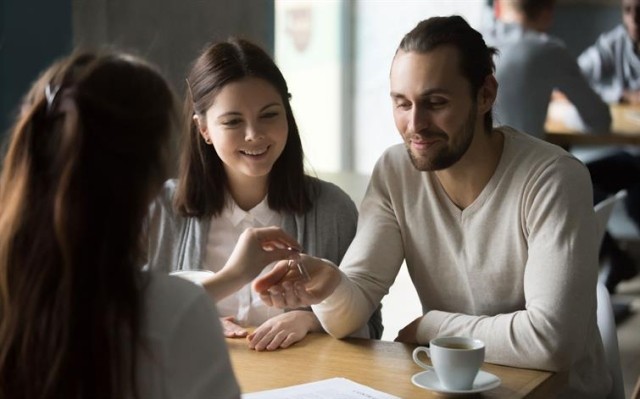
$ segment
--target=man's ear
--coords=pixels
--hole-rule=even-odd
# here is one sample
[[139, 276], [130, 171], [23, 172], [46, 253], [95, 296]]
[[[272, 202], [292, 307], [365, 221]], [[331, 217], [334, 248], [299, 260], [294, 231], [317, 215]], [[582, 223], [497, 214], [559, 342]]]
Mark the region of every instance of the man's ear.
[[207, 127], [206, 121], [205, 121], [197, 115], [193, 115], [193, 120], [199, 132], [207, 144], [211, 144], [211, 139], [210, 139]]
[[498, 83], [493, 74], [491, 74], [486, 77], [484, 82], [482, 86], [478, 92], [477, 100], [478, 108], [479, 113], [484, 114], [489, 111], [492, 107], [496, 99], [498, 87]]

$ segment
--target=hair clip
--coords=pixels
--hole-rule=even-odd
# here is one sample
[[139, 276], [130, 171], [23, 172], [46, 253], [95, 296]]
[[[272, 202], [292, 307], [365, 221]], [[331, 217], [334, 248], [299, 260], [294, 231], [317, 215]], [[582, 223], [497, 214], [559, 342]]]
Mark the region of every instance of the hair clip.
[[59, 85], [52, 88], [51, 84], [49, 83], [48, 83], [45, 89], [45, 95], [47, 103], [47, 110], [50, 111], [56, 98], [57, 94], [60, 90], [60, 86]]

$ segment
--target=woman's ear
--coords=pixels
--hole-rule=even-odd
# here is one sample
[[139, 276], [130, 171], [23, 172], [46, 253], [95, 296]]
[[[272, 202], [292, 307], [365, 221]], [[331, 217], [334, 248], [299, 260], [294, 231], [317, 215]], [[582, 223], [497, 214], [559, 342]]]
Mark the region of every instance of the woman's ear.
[[212, 142], [209, 136], [206, 121], [205, 121], [197, 115], [193, 115], [193, 120], [196, 125], [197, 128], [204, 140], [207, 144], [211, 144]]

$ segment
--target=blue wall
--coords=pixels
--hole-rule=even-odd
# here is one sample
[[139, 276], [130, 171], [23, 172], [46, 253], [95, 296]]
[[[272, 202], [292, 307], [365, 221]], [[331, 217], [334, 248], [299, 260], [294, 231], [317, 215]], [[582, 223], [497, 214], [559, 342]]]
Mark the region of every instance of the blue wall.
[[13, 121], [19, 101], [28, 89], [32, 81], [54, 60], [68, 53], [72, 47], [72, 11], [71, 0], [0, 0], [0, 135], [2, 140]]

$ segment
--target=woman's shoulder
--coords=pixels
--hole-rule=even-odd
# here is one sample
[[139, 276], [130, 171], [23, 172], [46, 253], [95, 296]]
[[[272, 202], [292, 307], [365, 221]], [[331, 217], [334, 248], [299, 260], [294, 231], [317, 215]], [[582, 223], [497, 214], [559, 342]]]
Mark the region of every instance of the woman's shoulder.
[[333, 183], [316, 178], [308, 176], [307, 181], [311, 198], [312, 207], [306, 214], [314, 214], [314, 220], [330, 223], [331, 220], [335, 221], [340, 220], [343, 222], [350, 220], [357, 220], [358, 211], [354, 202], [350, 196], [341, 188]]
[[179, 321], [178, 319], [191, 308], [200, 302], [209, 300], [203, 288], [193, 283], [181, 278], [158, 272], [145, 272], [144, 276], [147, 280], [144, 291], [144, 298], [145, 308], [151, 330], [164, 329], [168, 328], [172, 324]]
[[[206, 294], [203, 288], [183, 278], [169, 275], [165, 273], [155, 272], [143, 272], [147, 282], [145, 286], [145, 296], [150, 300], [162, 300], [169, 299], [169, 302], [175, 305], [181, 302], [188, 303]], [[165, 294], [168, 292], [172, 293], [169, 295]], [[167, 303], [166, 306], [172, 306]]]
[[[206, 397], [205, 393], [214, 391], [224, 398], [239, 397], [239, 388], [235, 380], [227, 352], [215, 305], [202, 287], [181, 278], [160, 273], [145, 274], [148, 283], [143, 291], [144, 299], [144, 308], [141, 335], [145, 350], [140, 352], [137, 377], [145, 397], [167, 397], [166, 392], [183, 392], [185, 387], [197, 382], [199, 394], [194, 393], [193, 397]], [[190, 356], [184, 352], [185, 343], [197, 348], [201, 356]], [[181, 369], [179, 373], [167, 371]]]

